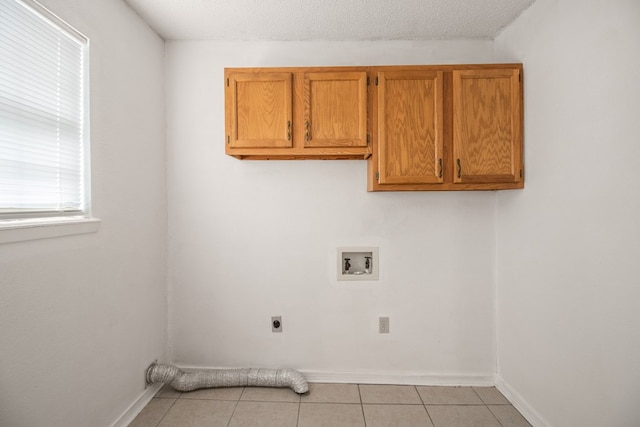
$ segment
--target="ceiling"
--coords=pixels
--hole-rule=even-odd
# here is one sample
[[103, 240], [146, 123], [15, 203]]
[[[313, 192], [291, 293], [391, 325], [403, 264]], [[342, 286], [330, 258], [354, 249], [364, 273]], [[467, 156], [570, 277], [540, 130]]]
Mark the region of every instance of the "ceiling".
[[159, 35], [168, 40], [252, 40], [305, 41], [312, 40], [335, 41], [388, 40], [477, 39], [491, 39], [536, 0], [125, 0]]

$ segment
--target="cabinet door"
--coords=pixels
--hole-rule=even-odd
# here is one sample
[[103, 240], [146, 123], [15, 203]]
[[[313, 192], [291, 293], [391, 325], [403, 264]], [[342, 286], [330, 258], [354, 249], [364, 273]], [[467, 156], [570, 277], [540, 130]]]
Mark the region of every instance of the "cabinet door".
[[466, 70], [453, 72], [453, 135], [454, 183], [508, 183], [521, 182], [522, 126], [520, 72], [516, 69], [497, 69], [495, 70]]
[[378, 183], [383, 184], [410, 184], [439, 183], [443, 182], [443, 73], [439, 71], [397, 71], [397, 72], [377, 72], [378, 132]]
[[367, 123], [367, 89], [365, 72], [315, 72], [304, 74], [304, 147], [367, 147], [366, 135]]
[[239, 73], [229, 75], [227, 85], [227, 110], [228, 124], [227, 143], [230, 148], [271, 148], [292, 147], [292, 73]]

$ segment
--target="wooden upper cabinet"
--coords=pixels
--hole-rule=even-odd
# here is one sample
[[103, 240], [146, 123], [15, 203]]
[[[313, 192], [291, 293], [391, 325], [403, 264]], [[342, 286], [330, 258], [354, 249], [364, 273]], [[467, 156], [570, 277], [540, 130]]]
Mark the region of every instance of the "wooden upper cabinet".
[[304, 74], [304, 147], [367, 147], [367, 93], [366, 72], [317, 72]]
[[225, 69], [225, 98], [226, 154], [242, 159], [365, 159], [371, 155], [371, 148], [367, 140], [367, 75], [365, 67], [327, 67], [323, 68], [309, 68]]
[[376, 73], [378, 130], [378, 183], [383, 184], [418, 184], [443, 182], [443, 73], [438, 71], [393, 71]]
[[374, 101], [372, 107], [373, 151], [368, 163], [368, 191], [497, 190], [523, 188], [522, 141], [522, 64], [476, 64], [467, 65], [373, 67], [376, 83], [372, 88]]
[[521, 179], [521, 144], [522, 131], [521, 116], [520, 69], [483, 69], [479, 70], [453, 70], [453, 156], [455, 162], [453, 179], [455, 183], [518, 183]]
[[292, 73], [248, 73], [246, 74], [229, 74], [228, 79], [227, 92], [228, 148], [267, 148], [292, 147]]
[[522, 64], [471, 64], [459, 65], [275, 68], [225, 68], [225, 153], [240, 159], [368, 159], [367, 185], [368, 191], [414, 191], [519, 189], [524, 187], [523, 144], [523, 99]]

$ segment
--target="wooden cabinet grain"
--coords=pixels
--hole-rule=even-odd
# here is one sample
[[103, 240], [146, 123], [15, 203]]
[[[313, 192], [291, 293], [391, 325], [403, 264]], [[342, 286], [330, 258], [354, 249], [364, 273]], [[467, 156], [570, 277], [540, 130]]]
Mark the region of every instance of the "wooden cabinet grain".
[[304, 147], [367, 147], [367, 95], [366, 72], [318, 72], [304, 73]]
[[455, 163], [454, 183], [516, 183], [520, 181], [522, 136], [520, 84], [520, 69], [483, 69], [481, 70], [453, 70], [453, 156]]
[[443, 183], [443, 108], [442, 95], [443, 73], [439, 71], [386, 71], [376, 73], [377, 96], [376, 101], [377, 113], [379, 166], [377, 180], [381, 184]]
[[292, 73], [238, 73], [229, 75], [227, 82], [228, 92], [227, 101], [227, 146], [231, 149], [249, 148], [254, 149], [285, 148], [293, 146], [291, 130], [292, 123]]

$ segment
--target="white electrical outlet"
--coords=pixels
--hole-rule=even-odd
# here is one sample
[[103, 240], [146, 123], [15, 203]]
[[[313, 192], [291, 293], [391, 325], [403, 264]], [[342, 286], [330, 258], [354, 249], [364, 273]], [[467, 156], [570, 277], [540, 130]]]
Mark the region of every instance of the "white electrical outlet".
[[379, 317], [379, 333], [390, 333], [390, 322], [389, 317]]

